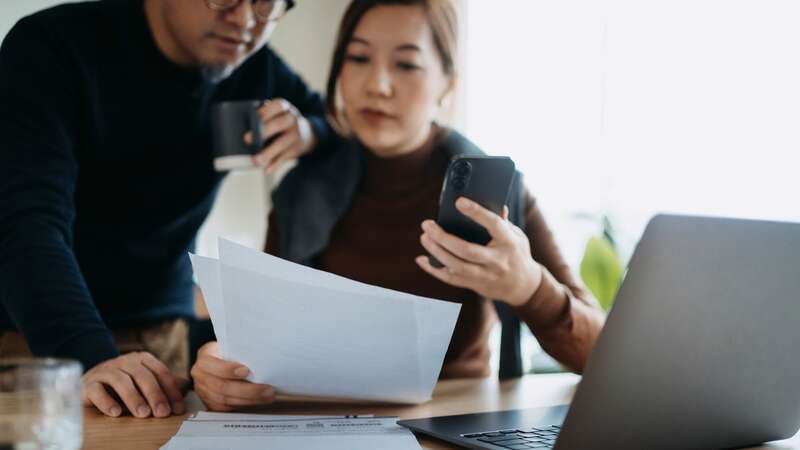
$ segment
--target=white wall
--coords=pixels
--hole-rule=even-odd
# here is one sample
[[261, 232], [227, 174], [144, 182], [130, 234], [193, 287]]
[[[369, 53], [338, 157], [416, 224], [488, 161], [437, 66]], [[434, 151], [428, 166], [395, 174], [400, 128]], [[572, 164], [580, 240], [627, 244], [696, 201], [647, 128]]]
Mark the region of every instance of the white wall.
[[582, 214], [611, 214], [628, 251], [638, 239], [648, 217], [659, 211], [800, 221], [800, 212], [793, 197], [800, 189], [796, 173], [800, 160], [800, 63], [795, 56], [800, 38], [800, 4], [793, 0], [498, 0], [470, 2], [470, 25], [467, 133], [490, 153], [511, 155], [526, 174], [528, 184], [537, 196], [573, 267], [578, 263], [590, 233], [597, 233], [597, 225], [575, 217]]
[[18, 20], [23, 17], [39, 10], [65, 2], [62, 0], [2, 0], [0, 3], [0, 39], [2, 39]]
[[319, 90], [324, 89], [339, 23], [349, 0], [298, 0], [297, 5], [281, 22], [271, 41], [274, 48], [296, 69], [300, 72], [311, 86]]

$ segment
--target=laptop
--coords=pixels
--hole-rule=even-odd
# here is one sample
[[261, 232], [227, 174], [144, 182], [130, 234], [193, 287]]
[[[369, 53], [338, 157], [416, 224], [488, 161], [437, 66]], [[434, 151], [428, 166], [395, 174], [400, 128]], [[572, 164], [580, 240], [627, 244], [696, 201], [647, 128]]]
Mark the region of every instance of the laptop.
[[800, 423], [800, 224], [717, 218], [659, 215], [651, 220], [635, 251], [614, 306], [588, 362], [571, 406], [448, 416], [397, 422], [410, 429], [471, 449], [623, 449], [711, 449], [750, 446], [794, 436]]

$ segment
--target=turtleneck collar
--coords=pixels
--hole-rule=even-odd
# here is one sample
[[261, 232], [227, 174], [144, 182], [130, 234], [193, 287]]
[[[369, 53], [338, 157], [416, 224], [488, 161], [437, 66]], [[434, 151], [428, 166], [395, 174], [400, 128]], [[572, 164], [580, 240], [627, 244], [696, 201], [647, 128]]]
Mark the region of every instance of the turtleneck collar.
[[396, 157], [382, 157], [375, 154], [362, 145], [360, 145], [365, 155], [365, 171], [362, 188], [364, 192], [375, 195], [398, 195], [413, 191], [428, 182], [432, 177], [441, 175], [445, 161], [445, 157], [440, 151], [436, 151], [442, 132], [439, 127], [434, 126], [426, 142], [414, 151]]
[[141, 40], [137, 41], [145, 43], [142, 49], [146, 56], [159, 71], [162, 75], [166, 75], [178, 81], [182, 84], [193, 90], [207, 88], [215, 85], [210, 80], [206, 79], [201, 69], [197, 67], [185, 67], [175, 63], [163, 54], [157, 43], [145, 11], [144, 0], [134, 1], [130, 3], [133, 10], [131, 16], [133, 23], [133, 29], [139, 36]]

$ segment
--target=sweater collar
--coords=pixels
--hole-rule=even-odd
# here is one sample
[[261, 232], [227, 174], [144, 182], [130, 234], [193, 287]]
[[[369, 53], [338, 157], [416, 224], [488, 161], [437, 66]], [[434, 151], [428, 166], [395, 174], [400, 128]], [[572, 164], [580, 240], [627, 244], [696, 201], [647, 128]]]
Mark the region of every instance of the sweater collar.
[[192, 91], [200, 90], [211, 87], [212, 83], [205, 79], [200, 68], [196, 67], [185, 67], [177, 64], [164, 55], [157, 44], [145, 12], [144, 1], [140, 0], [130, 2], [133, 10], [130, 15], [132, 22], [131, 32], [137, 37], [132, 41], [142, 43], [141, 50], [148, 64], [152, 64], [163, 75], [177, 81]]
[[366, 193], [374, 195], [399, 195], [414, 191], [441, 173], [445, 160], [445, 155], [436, 149], [442, 136], [442, 130], [437, 127], [433, 127], [427, 140], [420, 147], [413, 151], [399, 156], [389, 157], [381, 157], [366, 149], [363, 145], [359, 145], [364, 155], [365, 167], [362, 189]]

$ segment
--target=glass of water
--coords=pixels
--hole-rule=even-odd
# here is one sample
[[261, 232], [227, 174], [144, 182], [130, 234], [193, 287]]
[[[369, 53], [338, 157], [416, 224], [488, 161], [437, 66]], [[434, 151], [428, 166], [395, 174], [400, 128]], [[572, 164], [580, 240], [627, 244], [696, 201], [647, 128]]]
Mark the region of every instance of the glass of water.
[[54, 449], [77, 450], [82, 446], [81, 364], [77, 361], [45, 358], [43, 359], [14, 359], [0, 360], [0, 450], [47, 450]]

